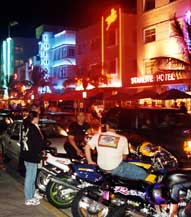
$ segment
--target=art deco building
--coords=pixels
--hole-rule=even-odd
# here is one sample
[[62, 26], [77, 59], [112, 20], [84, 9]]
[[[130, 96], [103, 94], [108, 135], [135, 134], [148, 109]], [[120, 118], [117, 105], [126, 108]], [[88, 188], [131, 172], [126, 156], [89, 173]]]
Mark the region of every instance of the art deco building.
[[137, 3], [137, 64], [138, 66], [137, 77], [131, 78], [131, 86], [147, 86], [152, 88], [159, 92], [163, 91], [167, 89], [174, 88], [185, 91], [190, 91], [191, 67], [190, 68], [191, 59], [190, 33], [191, 17], [191, 0], [138, 0]]

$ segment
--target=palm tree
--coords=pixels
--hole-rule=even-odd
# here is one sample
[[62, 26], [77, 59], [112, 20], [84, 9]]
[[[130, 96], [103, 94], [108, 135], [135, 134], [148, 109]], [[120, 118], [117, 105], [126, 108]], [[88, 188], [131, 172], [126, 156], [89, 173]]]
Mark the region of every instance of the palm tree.
[[172, 24], [172, 28], [174, 35], [174, 37], [176, 37], [181, 47], [182, 53], [185, 57], [188, 63], [191, 64], [191, 55], [188, 44], [188, 41], [191, 40], [191, 26], [185, 19], [185, 29], [183, 24], [182, 26], [180, 22], [177, 18], [175, 13]]
[[40, 66], [35, 66], [31, 72], [30, 71], [30, 76], [32, 81], [35, 87], [36, 85], [39, 86], [44, 86], [49, 80], [47, 71], [45, 70]]
[[101, 64], [98, 64], [94, 65], [90, 70], [87, 65], [88, 64], [83, 64], [81, 67], [77, 66], [76, 67], [76, 75], [74, 78], [70, 78], [64, 81], [64, 82], [63, 86], [66, 88], [71, 85], [82, 85], [85, 91], [87, 88], [88, 84], [90, 84], [96, 88], [98, 88], [100, 84], [108, 84], [108, 80], [109, 80], [107, 76], [102, 74], [101, 71]]
[[38, 96], [38, 88], [41, 87], [49, 86], [51, 89], [52, 85], [52, 82], [50, 78], [49, 79], [47, 71], [40, 66], [35, 66], [31, 72], [30, 73], [30, 78], [32, 82], [33, 86], [32, 86], [31, 90], [35, 96]]

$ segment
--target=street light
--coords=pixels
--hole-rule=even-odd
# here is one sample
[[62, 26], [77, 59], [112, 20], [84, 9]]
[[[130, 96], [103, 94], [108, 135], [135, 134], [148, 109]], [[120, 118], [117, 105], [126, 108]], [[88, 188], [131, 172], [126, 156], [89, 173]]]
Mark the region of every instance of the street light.
[[16, 21], [10, 21], [8, 24], [8, 38], [10, 38], [10, 33], [11, 27], [16, 26], [14, 25], [18, 25], [18, 22]]

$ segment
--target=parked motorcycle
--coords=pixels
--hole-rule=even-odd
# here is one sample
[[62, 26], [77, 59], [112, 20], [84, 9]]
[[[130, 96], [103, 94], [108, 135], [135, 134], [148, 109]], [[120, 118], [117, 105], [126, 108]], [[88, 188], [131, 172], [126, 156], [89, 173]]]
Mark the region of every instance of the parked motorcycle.
[[38, 190], [42, 193], [46, 193], [46, 188], [49, 181], [52, 176], [56, 176], [62, 172], [67, 172], [68, 170], [68, 165], [72, 163], [72, 160], [68, 158], [66, 154], [58, 154], [56, 153], [56, 149], [52, 148], [48, 148], [45, 152], [45, 156], [43, 158], [42, 164], [37, 176], [36, 182], [36, 186]]
[[[85, 187], [95, 185], [97, 190], [97, 187], [104, 183], [109, 176], [102, 171], [94, 165], [81, 164], [73, 164], [69, 165], [70, 169], [69, 172], [58, 174], [57, 177], [53, 177], [48, 184], [46, 194], [49, 202], [53, 205], [58, 208], [65, 208], [70, 206], [77, 192]], [[155, 150], [155, 154], [151, 156], [149, 162], [148, 159], [144, 162], [138, 158], [129, 163], [135, 164], [142, 167], [148, 171], [149, 175], [147, 181], [152, 182], [156, 182], [162, 176], [166, 169], [173, 166], [177, 166], [177, 161], [169, 152], [159, 147]], [[140, 157], [141, 153], [138, 153], [139, 158]]]
[[[46, 141], [46, 144], [47, 148], [44, 155], [41, 167], [38, 173], [36, 181], [36, 186], [40, 193], [46, 194], [46, 188], [51, 178], [52, 177], [61, 176], [62, 172], [64, 174], [68, 172], [69, 172], [70, 168], [68, 165], [75, 163], [79, 163], [82, 164], [86, 162], [86, 159], [82, 156], [77, 159], [71, 158], [66, 154], [64, 154], [56, 153], [56, 149], [49, 146], [51, 145], [50, 141]], [[85, 137], [85, 141], [83, 142], [87, 142], [89, 138], [90, 139], [92, 135], [87, 133]]]
[[76, 217], [93, 217], [97, 216], [102, 217], [163, 217], [169, 217], [173, 211], [179, 217], [191, 217], [191, 171], [187, 171], [174, 169], [166, 173], [161, 181], [156, 183], [151, 183], [140, 180], [129, 180], [114, 176], [107, 180], [103, 185], [98, 188], [93, 186], [85, 188], [78, 192], [72, 203], [72, 214]]
[[56, 176], [57, 177], [52, 177], [47, 186], [46, 193], [47, 198], [50, 203], [55, 206], [55, 207], [64, 209], [70, 207], [73, 200], [76, 194], [79, 190], [92, 185], [99, 185], [103, 183], [103, 178], [104, 180], [103, 174], [98, 171], [96, 166], [82, 163], [73, 163], [69, 165], [68, 166], [69, 171], [65, 173], [61, 173]]

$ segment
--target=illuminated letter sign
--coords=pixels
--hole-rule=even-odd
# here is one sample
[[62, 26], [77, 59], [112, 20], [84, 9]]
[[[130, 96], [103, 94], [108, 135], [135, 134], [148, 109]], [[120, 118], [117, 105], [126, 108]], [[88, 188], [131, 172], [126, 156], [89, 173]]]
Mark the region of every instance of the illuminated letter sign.
[[166, 73], [164, 74], [160, 73], [162, 74], [151, 75], [147, 75], [136, 77], [131, 77], [131, 83], [132, 85], [137, 84], [153, 83], [156, 82], [156, 83], [163, 82], [167, 82], [179, 80], [175, 73]]
[[107, 24], [106, 31], [108, 31], [112, 23], [116, 21], [117, 19], [117, 12], [113, 7], [111, 10], [111, 13], [105, 20]]

